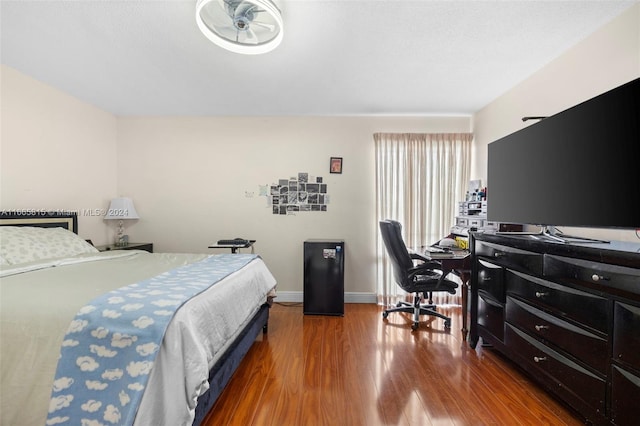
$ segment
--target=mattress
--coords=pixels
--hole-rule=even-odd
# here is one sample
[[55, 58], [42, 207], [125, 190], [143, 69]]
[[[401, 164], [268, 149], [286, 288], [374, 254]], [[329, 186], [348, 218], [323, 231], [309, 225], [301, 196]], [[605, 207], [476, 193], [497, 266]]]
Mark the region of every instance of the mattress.
[[[0, 332], [1, 388], [0, 423], [10, 425], [34, 425], [45, 424], [52, 384], [62, 340], [69, 324], [78, 310], [88, 302], [101, 294], [154, 276], [177, 267], [204, 259], [208, 255], [151, 253], [139, 251], [115, 251], [103, 253], [87, 253], [53, 261], [37, 262], [22, 265], [10, 274], [4, 269], [0, 284]], [[192, 424], [198, 397], [207, 390], [209, 370], [275, 288], [275, 280], [262, 260], [257, 259], [185, 303], [175, 314], [168, 327], [136, 416], [136, 425], [160, 424], [183, 425]]]

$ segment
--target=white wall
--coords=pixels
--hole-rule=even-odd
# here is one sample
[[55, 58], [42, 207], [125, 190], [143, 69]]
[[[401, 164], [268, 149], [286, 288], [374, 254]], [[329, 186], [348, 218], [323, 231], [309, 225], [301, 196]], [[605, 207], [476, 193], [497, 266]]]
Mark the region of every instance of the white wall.
[[[479, 178], [486, 182], [487, 170], [487, 146], [490, 142], [509, 134], [531, 123], [522, 123], [521, 118], [525, 116], [545, 116], [552, 115], [634, 79], [640, 77], [640, 3], [636, 5], [595, 32], [527, 79], [476, 113], [473, 118], [475, 141], [472, 157], [473, 161], [471, 174], [472, 178]], [[568, 234], [596, 238], [637, 241], [634, 231], [562, 228]], [[491, 191], [489, 186], [489, 203]]]
[[[166, 118], [121, 118], [118, 122], [118, 161], [119, 193], [133, 198], [141, 219], [127, 228], [132, 240], [153, 241], [157, 251], [198, 252], [220, 252], [206, 247], [221, 238], [245, 237], [258, 240], [254, 249], [264, 258], [278, 281], [278, 291], [303, 291], [303, 242], [310, 238], [340, 238], [345, 240], [346, 252], [345, 291], [359, 293], [373, 293], [375, 289], [375, 238], [377, 231], [375, 220], [375, 165], [373, 132], [467, 132], [470, 127], [470, 117], [394, 118], [372, 117], [280, 117]], [[324, 178], [331, 199], [327, 212], [299, 212], [294, 215], [274, 215], [265, 198], [258, 196], [259, 185], [277, 184], [278, 179], [296, 176], [300, 171]], [[344, 158], [342, 174], [329, 174], [329, 159], [332, 155]]]
[[24, 75], [11, 68], [2, 65], [0, 69], [1, 88], [0, 177], [0, 209], [7, 210], [14, 209], [77, 210], [79, 214], [79, 234], [97, 244], [107, 243], [109, 233], [101, 216], [92, 216], [92, 212], [107, 208], [109, 200], [115, 195], [117, 186], [116, 151], [117, 122], [116, 117], [80, 101], [60, 91]]
[[[346, 292], [373, 293], [375, 289], [375, 185], [373, 132], [469, 132], [471, 117], [393, 118], [389, 117], [243, 118], [118, 118], [3, 65], [1, 69], [0, 209], [75, 210], [79, 212], [79, 234], [99, 244], [111, 242], [115, 232], [113, 224], [106, 224], [100, 215], [114, 196], [131, 196], [142, 219], [126, 224], [131, 240], [154, 242], [156, 251], [197, 252], [217, 252], [206, 247], [218, 239], [239, 236], [258, 239], [255, 250], [265, 258], [279, 282], [280, 291], [302, 291], [302, 242], [309, 238], [342, 238], [346, 240]], [[331, 200], [327, 212], [300, 212], [293, 216], [273, 215], [264, 198], [258, 196], [259, 185], [276, 184], [278, 179], [296, 176], [299, 171], [324, 178]], [[329, 156], [344, 157], [344, 174], [329, 174]]]

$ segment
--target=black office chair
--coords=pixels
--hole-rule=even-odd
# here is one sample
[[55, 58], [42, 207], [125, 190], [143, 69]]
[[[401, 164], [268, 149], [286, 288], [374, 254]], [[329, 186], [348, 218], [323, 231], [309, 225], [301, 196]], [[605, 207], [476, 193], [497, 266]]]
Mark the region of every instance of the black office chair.
[[[427, 295], [432, 292], [444, 291], [455, 295], [458, 284], [445, 278], [450, 271], [443, 270], [441, 262], [431, 260], [417, 254], [408, 251], [402, 237], [402, 226], [398, 221], [384, 220], [379, 223], [383, 241], [392, 263], [395, 280], [402, 289], [410, 293], [415, 293], [413, 304], [402, 301], [398, 303], [396, 307], [383, 310], [383, 318], [387, 318], [389, 312], [402, 312], [413, 313], [413, 320], [412, 329], [416, 330], [419, 325], [419, 315], [429, 315], [438, 317], [445, 320], [444, 324], [446, 328], [451, 328], [451, 318], [436, 311], [436, 306], [432, 304], [421, 304], [422, 298], [419, 293], [423, 293], [425, 299], [432, 299]], [[415, 265], [414, 260], [422, 262]]]

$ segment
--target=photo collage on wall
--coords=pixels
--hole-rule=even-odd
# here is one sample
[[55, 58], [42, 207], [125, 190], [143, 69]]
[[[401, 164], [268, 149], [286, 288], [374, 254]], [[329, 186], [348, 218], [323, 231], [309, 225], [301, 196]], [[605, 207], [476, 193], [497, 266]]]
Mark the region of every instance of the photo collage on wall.
[[310, 176], [308, 173], [298, 173], [298, 176], [287, 179], [279, 179], [278, 184], [272, 184], [270, 187], [270, 203], [273, 209], [273, 214], [279, 214], [283, 215], [306, 211], [327, 211], [327, 205], [329, 202], [329, 196], [327, 193], [327, 184], [323, 182], [323, 178]]

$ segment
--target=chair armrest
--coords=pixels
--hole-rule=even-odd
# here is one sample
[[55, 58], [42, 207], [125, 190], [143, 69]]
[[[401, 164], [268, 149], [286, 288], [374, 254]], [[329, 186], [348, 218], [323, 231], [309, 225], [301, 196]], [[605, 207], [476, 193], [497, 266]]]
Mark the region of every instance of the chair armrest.
[[451, 269], [447, 269], [443, 268], [441, 262], [433, 260], [429, 260], [426, 262], [418, 265], [414, 267], [407, 270], [408, 277], [411, 278], [415, 277], [417, 275], [428, 275], [424, 272], [436, 272], [441, 275], [438, 283], [436, 287], [439, 287], [440, 285], [452, 271]]
[[415, 253], [410, 253], [411, 259], [416, 260], [423, 262], [423, 263], [416, 264], [414, 268], [423, 269], [435, 269], [442, 270], [442, 265], [439, 261], [432, 259], [427, 258], [419, 254]]
[[417, 275], [421, 275], [421, 273], [428, 272], [436, 271], [446, 275], [450, 271], [445, 271], [440, 263], [436, 261], [429, 261], [429, 262], [421, 264], [407, 270], [408, 275], [412, 276]]

